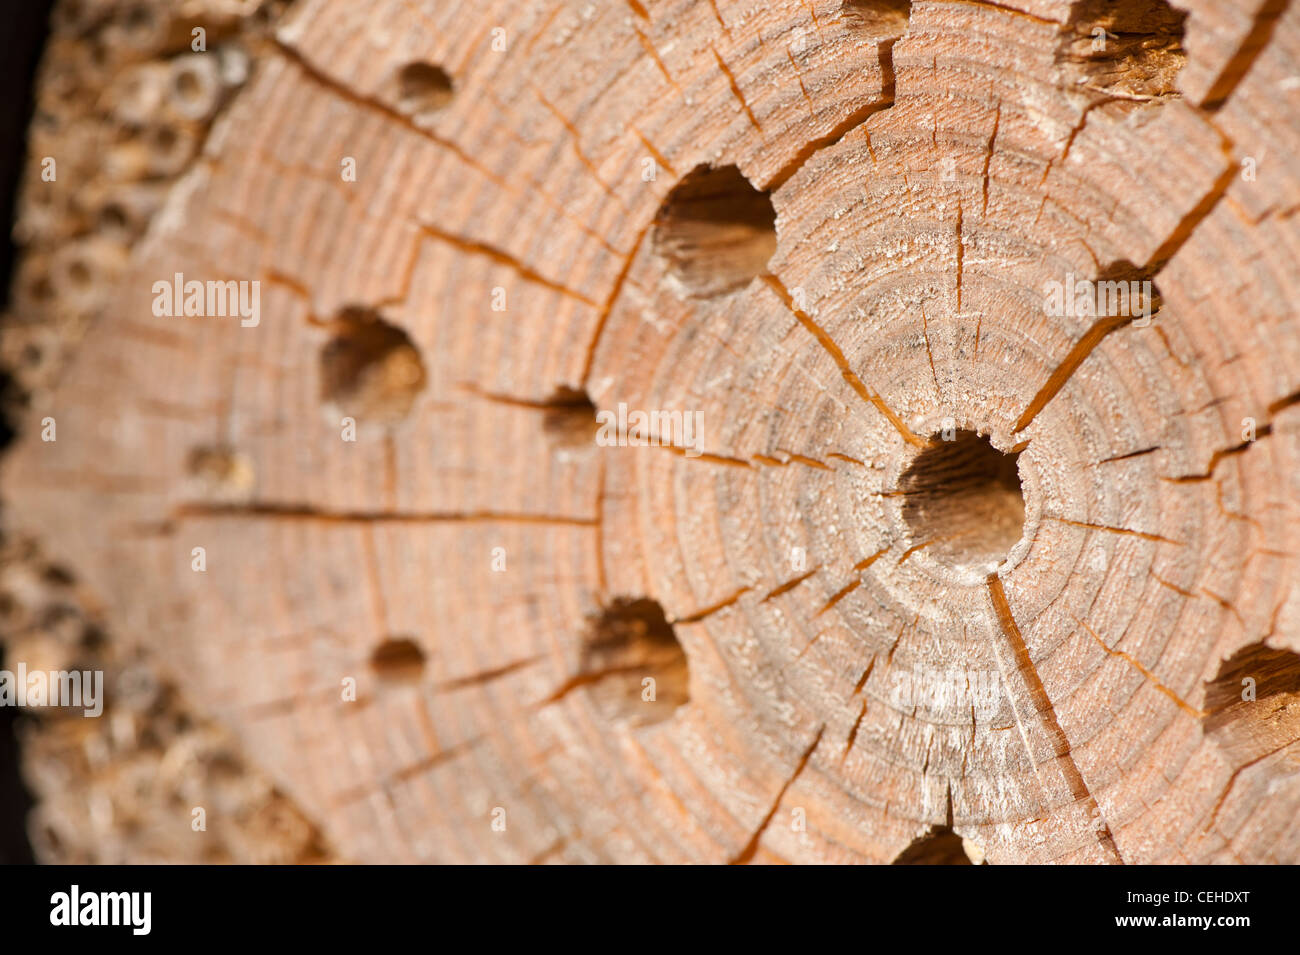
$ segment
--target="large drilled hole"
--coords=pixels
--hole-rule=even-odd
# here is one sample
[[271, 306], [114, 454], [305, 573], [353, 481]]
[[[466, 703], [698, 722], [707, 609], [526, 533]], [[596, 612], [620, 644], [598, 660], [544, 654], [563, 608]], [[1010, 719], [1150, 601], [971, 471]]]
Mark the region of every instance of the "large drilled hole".
[[1300, 739], [1300, 655], [1257, 643], [1244, 648], [1222, 663], [1216, 676], [1206, 687], [1205, 708], [1208, 714], [1203, 725], [1206, 733], [1244, 762], [1274, 751]]
[[398, 106], [402, 112], [416, 116], [436, 112], [449, 104], [453, 95], [453, 83], [449, 74], [439, 66], [423, 62], [412, 62], [402, 68], [397, 77]]
[[685, 654], [661, 605], [651, 599], [622, 597], [612, 600], [592, 624], [585, 638], [579, 683], [587, 686], [593, 700], [608, 718], [625, 720], [640, 725], [661, 722], [688, 700], [688, 668]]
[[917, 550], [922, 548], [934, 558], [957, 569], [987, 574], [1003, 561], [1023, 534], [1025, 512], [1016, 454], [1005, 454], [994, 448], [984, 436], [965, 430], [948, 434], [954, 440], [944, 440], [940, 434], [915, 459], [900, 480], [899, 490], [904, 496], [902, 513]]
[[947, 826], [935, 826], [928, 832], [915, 840], [893, 861], [893, 865], [962, 865], [985, 864], [982, 850], [964, 839]]
[[701, 166], [692, 171], [669, 193], [656, 218], [652, 240], [655, 251], [665, 262], [670, 272], [691, 295], [702, 297], [724, 294], [739, 289], [764, 272], [776, 248], [775, 213], [769, 195], [756, 189], [734, 165], [715, 167]]
[[418, 350], [404, 331], [386, 322], [370, 309], [350, 308], [344, 310], [333, 324], [334, 335], [322, 350], [320, 357], [321, 398], [334, 411], [356, 418], [359, 424], [392, 424], [405, 417], [425, 383], [425, 369]]
[[911, 10], [911, 0], [844, 0], [841, 9], [845, 23], [850, 29], [859, 30], [876, 40], [895, 40], [906, 33]]
[[1182, 43], [1186, 13], [1175, 10], [1162, 0], [1082, 0], [1073, 6], [1057, 54], [1067, 82], [1074, 86], [1121, 102], [1140, 103], [1176, 96], [1175, 77], [1186, 61]]

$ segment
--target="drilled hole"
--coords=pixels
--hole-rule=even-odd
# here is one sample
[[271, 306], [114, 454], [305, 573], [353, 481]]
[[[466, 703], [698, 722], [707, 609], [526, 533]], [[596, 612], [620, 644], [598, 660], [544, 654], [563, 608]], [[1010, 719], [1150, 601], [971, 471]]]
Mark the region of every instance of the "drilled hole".
[[584, 391], [561, 386], [546, 400], [543, 421], [543, 431], [559, 446], [574, 448], [594, 445], [598, 430], [595, 405]]
[[108, 203], [101, 208], [99, 214], [99, 223], [105, 231], [122, 231], [126, 230], [130, 222], [129, 216], [123, 206], [117, 203]]
[[1064, 71], [1066, 81], [1075, 87], [1120, 101], [1136, 104], [1176, 96], [1175, 77], [1186, 61], [1182, 43], [1186, 14], [1159, 0], [1082, 0], [1071, 9], [1070, 20], [1057, 51], [1057, 58]]
[[147, 44], [155, 36], [161, 25], [154, 10], [147, 4], [140, 4], [129, 7], [122, 16], [121, 21], [124, 32], [129, 42], [133, 45], [139, 46]]
[[961, 865], [984, 864], [982, 850], [966, 841], [947, 826], [937, 826], [914, 841], [894, 860], [893, 865]]
[[863, 32], [873, 39], [882, 40], [895, 40], [906, 33], [911, 10], [911, 0], [845, 0], [841, 8], [843, 18], [849, 28]]
[[332, 409], [356, 418], [359, 423], [394, 424], [407, 415], [426, 381], [425, 369], [418, 350], [405, 332], [383, 320], [377, 313], [367, 309], [351, 308], [344, 310], [333, 324], [335, 334], [320, 352], [321, 398]]
[[174, 80], [175, 88], [178, 95], [187, 100], [196, 98], [202, 91], [202, 85], [194, 70], [190, 69], [185, 69], [176, 73]]
[[670, 192], [656, 217], [652, 240], [656, 252], [666, 263], [670, 272], [690, 294], [701, 297], [719, 295], [741, 288], [763, 272], [776, 249], [775, 212], [768, 194], [755, 189], [733, 164], [716, 168], [702, 165], [690, 173]]
[[58, 564], [47, 564], [42, 571], [42, 576], [44, 580], [53, 585], [63, 587], [72, 586], [75, 582], [75, 577], [66, 567]]
[[221, 445], [212, 445], [193, 448], [187, 457], [187, 473], [198, 482], [204, 495], [224, 498], [245, 496], [252, 491], [255, 483], [255, 476], [252, 463], [246, 456], [227, 446]]
[[35, 302], [42, 303], [52, 300], [55, 294], [54, 284], [47, 272], [34, 272], [29, 275], [27, 290], [28, 294]]
[[1206, 733], [1243, 761], [1277, 750], [1300, 738], [1300, 655], [1286, 650], [1273, 649], [1260, 642], [1244, 648], [1222, 663], [1216, 677], [1206, 685], [1205, 708], [1209, 713], [1203, 725]]
[[370, 667], [381, 679], [397, 681], [407, 681], [417, 679], [422, 674], [425, 662], [425, 653], [414, 640], [408, 637], [389, 637], [376, 646], [370, 657]]
[[414, 115], [424, 114], [440, 110], [450, 103], [453, 93], [453, 84], [450, 75], [439, 66], [423, 62], [412, 62], [403, 67], [398, 75], [398, 105], [403, 112]]
[[976, 432], [962, 430], [950, 434], [955, 440], [945, 441], [940, 434], [916, 457], [901, 479], [899, 489], [904, 494], [903, 517], [917, 548], [955, 569], [988, 573], [998, 566], [1023, 534], [1025, 512], [1016, 454], [1003, 454]]
[[616, 598], [607, 606], [588, 631], [584, 644], [580, 681], [587, 686], [593, 700], [607, 717], [644, 725], [663, 721], [688, 700], [688, 666], [685, 654], [660, 604], [650, 599]]
[[90, 284], [92, 277], [92, 271], [86, 262], [81, 259], [74, 259], [69, 264], [67, 270], [67, 277], [73, 285], [79, 288], [84, 288]]

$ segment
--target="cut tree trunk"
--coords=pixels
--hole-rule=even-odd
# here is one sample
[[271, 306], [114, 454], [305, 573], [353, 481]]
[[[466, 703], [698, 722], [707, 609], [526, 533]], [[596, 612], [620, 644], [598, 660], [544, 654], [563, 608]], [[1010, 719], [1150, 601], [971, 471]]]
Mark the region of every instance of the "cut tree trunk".
[[[34, 404], [23, 444], [4, 464], [7, 519], [40, 539], [102, 602], [115, 637], [146, 645], [196, 706], [227, 727], [345, 858], [361, 861], [866, 862], [1300, 862], [1300, 363], [1300, 4], [1262, 0], [933, 2], [897, 0], [656, 0], [482, 3], [298, 0], [142, 240], [56, 391]], [[173, 284], [255, 281], [257, 313], [209, 300], [187, 315]]]

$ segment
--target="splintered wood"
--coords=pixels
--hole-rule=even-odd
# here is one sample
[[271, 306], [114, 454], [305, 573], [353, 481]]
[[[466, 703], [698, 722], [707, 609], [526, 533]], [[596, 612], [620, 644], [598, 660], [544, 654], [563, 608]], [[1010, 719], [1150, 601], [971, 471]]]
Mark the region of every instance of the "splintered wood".
[[[113, 637], [143, 646], [348, 859], [362, 861], [1039, 863], [1300, 862], [1300, 374], [1300, 5], [1257, 0], [1001, 0], [645, 0], [622, 3], [297, 0], [134, 251], [58, 388], [34, 402], [21, 445], [4, 462], [5, 519], [34, 536], [102, 602]], [[258, 321], [152, 308], [185, 281], [258, 284]]]

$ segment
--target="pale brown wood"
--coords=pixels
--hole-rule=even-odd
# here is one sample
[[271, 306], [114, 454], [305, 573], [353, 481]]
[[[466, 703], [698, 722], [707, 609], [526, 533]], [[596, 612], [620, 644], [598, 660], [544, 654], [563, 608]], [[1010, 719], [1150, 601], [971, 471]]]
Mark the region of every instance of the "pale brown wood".
[[[473, 862], [1298, 862], [1300, 852], [1300, 597], [1296, 559], [1300, 493], [1300, 7], [1275, 2], [942, 2], [882, 0], [644, 0], [622, 3], [299, 0], [285, 15], [113, 285], [113, 296], [2, 472], [13, 521], [76, 571], [121, 639], [140, 642], [350, 860]], [[152, 285], [173, 277], [261, 282], [261, 320], [154, 317]], [[700, 413], [700, 448], [603, 446], [590, 417], [619, 408]], [[1152, 282], [1150, 317], [1048, 313], [1045, 290], [1070, 278]], [[40, 441], [39, 418], [57, 418], [58, 441]]]

